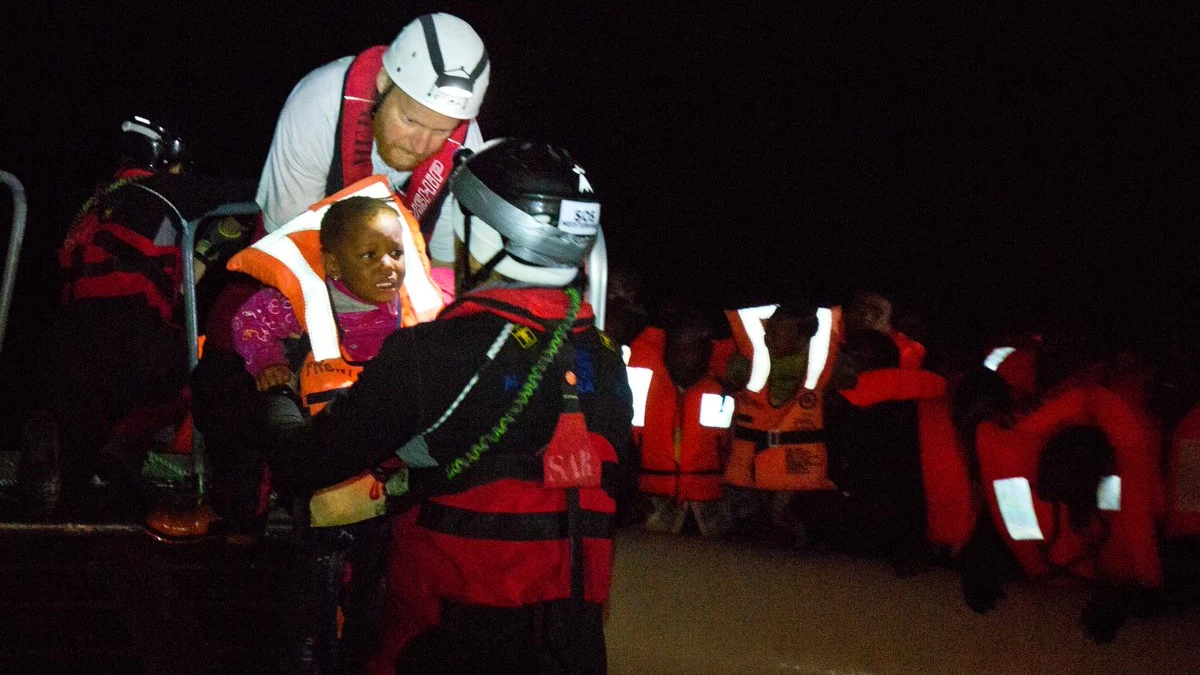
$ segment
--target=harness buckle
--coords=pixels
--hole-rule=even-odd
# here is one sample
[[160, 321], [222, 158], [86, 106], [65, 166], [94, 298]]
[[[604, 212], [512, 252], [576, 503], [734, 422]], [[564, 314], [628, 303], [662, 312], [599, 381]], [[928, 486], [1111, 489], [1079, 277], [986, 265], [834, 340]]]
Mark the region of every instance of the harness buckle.
[[777, 447], [781, 445], [781, 431], [773, 429], [767, 431], [767, 447]]

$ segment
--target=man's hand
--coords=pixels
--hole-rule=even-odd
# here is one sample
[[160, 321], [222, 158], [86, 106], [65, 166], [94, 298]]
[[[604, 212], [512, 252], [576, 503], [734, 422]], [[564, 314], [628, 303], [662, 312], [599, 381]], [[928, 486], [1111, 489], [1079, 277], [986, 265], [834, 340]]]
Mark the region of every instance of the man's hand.
[[286, 386], [290, 385], [292, 374], [287, 365], [275, 365], [269, 367], [257, 376], [255, 383], [258, 391], [264, 392], [278, 386]]

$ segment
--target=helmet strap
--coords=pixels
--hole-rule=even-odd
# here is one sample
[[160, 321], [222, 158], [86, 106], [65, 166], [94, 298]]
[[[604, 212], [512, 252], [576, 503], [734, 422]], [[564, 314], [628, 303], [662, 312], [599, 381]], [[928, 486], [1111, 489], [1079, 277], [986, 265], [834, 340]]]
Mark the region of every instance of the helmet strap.
[[490, 259], [482, 264], [480, 269], [472, 271], [470, 267], [471, 249], [470, 245], [473, 215], [464, 209], [464, 222], [463, 241], [464, 251], [457, 262], [456, 279], [456, 293], [464, 293], [474, 288], [491, 274], [495, 268], [508, 254], [503, 248]]

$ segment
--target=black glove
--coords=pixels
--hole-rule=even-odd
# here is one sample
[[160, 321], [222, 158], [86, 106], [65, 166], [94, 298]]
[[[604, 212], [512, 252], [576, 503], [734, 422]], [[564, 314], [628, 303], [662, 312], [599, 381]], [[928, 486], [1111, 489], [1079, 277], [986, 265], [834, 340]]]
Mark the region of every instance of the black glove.
[[1007, 597], [999, 581], [995, 576], [966, 574], [960, 573], [960, 578], [962, 585], [964, 599], [969, 608], [976, 613], [984, 614], [996, 608], [1000, 600]]

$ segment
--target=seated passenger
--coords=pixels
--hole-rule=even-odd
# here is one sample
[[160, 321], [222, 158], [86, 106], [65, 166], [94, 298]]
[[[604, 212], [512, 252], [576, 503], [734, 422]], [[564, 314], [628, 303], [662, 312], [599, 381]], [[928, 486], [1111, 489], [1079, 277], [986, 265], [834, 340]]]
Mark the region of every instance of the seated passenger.
[[634, 416], [634, 438], [641, 455], [640, 491], [651, 501], [652, 510], [644, 524], [648, 530], [681, 533], [689, 512], [704, 537], [720, 537], [729, 529], [728, 513], [721, 499], [720, 471], [728, 451], [728, 429], [733, 411], [733, 399], [724, 395], [721, 384], [709, 371], [713, 351], [712, 326], [697, 309], [683, 306], [664, 321], [665, 328], [647, 327], [633, 343], [630, 361], [631, 379], [641, 381], [647, 375], [644, 414]]
[[[742, 532], [758, 532], [766, 524], [767, 537], [791, 549], [806, 544], [803, 520], [795, 515], [791, 504], [799, 492], [832, 490], [835, 486], [828, 480], [823, 421], [823, 392], [830, 377], [839, 339], [837, 327], [840, 323], [837, 310], [782, 306], [728, 312], [740, 352], [729, 358], [727, 388], [737, 390], [733, 441], [723, 480], [730, 489], [730, 506]], [[757, 346], [750, 336], [755, 327], [762, 340]], [[753, 314], [764, 309], [770, 313], [765, 321]], [[769, 524], [757, 522], [760, 515], [769, 513]], [[756, 358], [755, 352], [765, 348], [765, 358]]]
[[829, 519], [810, 518], [812, 529], [820, 528], [839, 536], [846, 548], [884, 555], [889, 559], [897, 576], [907, 576], [918, 570], [926, 557], [926, 522], [921, 457], [918, 434], [918, 401], [943, 395], [946, 381], [934, 373], [899, 367], [899, 350], [889, 336], [873, 330], [851, 329], [845, 336], [834, 375], [836, 389], [827, 402], [826, 428], [830, 462], [830, 476], [845, 498], [844, 520], [834, 511]]

